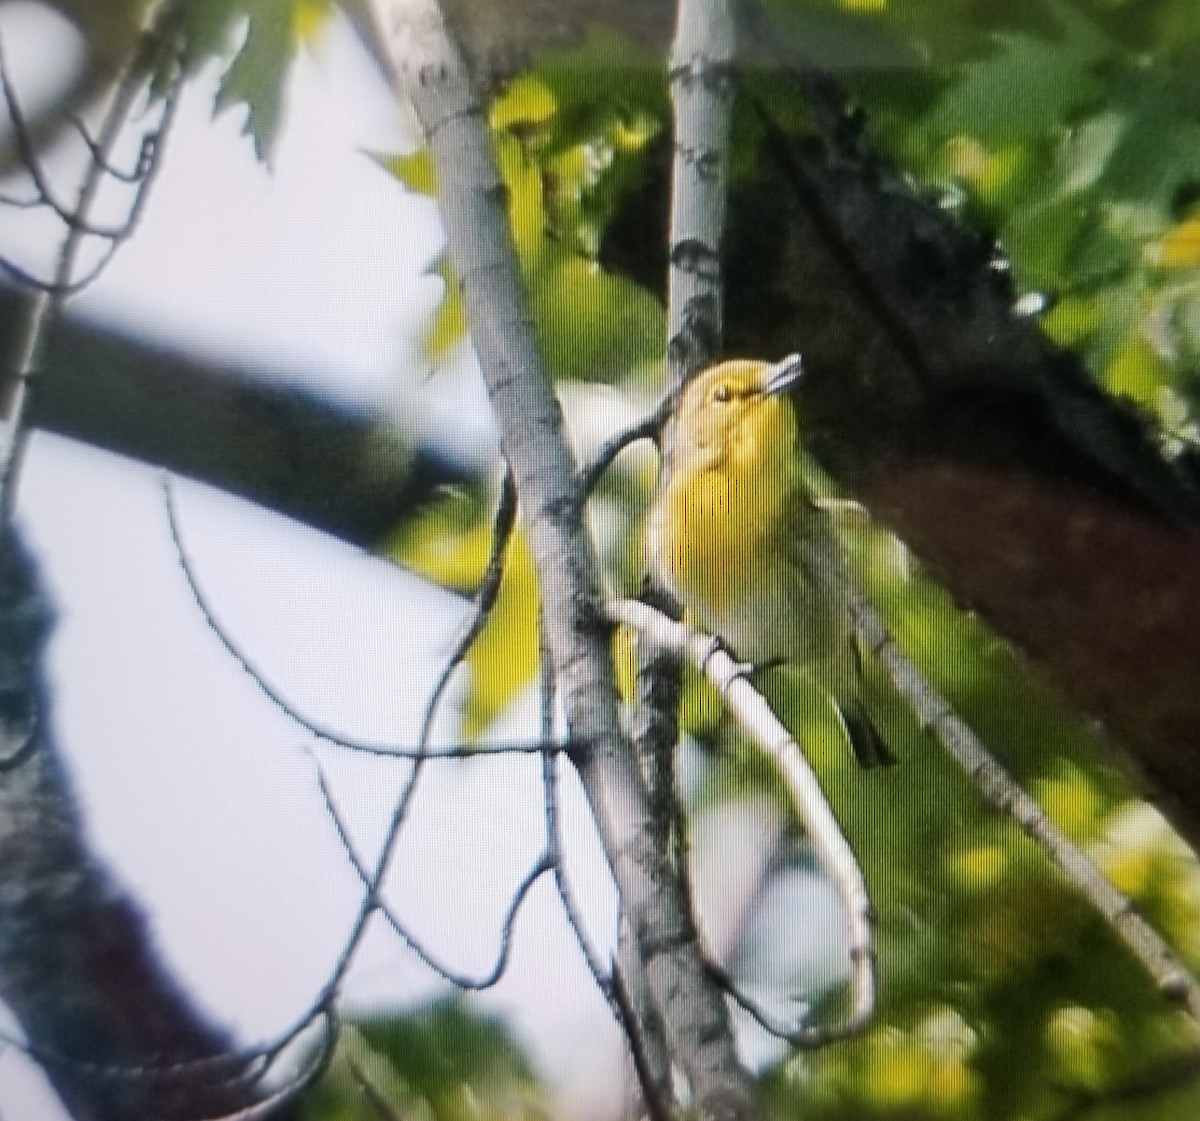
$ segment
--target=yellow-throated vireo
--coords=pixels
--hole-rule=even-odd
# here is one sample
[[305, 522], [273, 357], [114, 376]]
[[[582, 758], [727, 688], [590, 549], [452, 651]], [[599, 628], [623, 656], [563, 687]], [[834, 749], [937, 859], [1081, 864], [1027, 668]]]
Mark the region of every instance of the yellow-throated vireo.
[[744, 360], [726, 361], [698, 375], [685, 387], [674, 420], [674, 447], [670, 473], [651, 510], [647, 543], [650, 570], [683, 606], [690, 623], [720, 638], [737, 657], [757, 666], [786, 661], [829, 697], [854, 754], [864, 767], [893, 761], [865, 703], [861, 660], [853, 631], [853, 606], [860, 595], [837, 542], [831, 517], [810, 489], [796, 412], [788, 393], [801, 377], [801, 357], [792, 355], [775, 364]]

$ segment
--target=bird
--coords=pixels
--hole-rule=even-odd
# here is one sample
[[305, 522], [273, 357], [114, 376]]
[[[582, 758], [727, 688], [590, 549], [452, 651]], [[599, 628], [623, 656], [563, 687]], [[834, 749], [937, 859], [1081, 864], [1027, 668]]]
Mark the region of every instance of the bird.
[[702, 372], [685, 385], [673, 416], [673, 439], [667, 469], [649, 513], [646, 547], [648, 572], [683, 606], [686, 621], [716, 638], [740, 660], [753, 668], [790, 664], [829, 699], [856, 759], [865, 768], [895, 761], [867, 705], [862, 655], [854, 634], [854, 607], [862, 595], [837, 540], [832, 512], [815, 491], [816, 466], [803, 447], [797, 413], [789, 394], [803, 376], [801, 356], [792, 353], [777, 363], [739, 359], [724, 361]]

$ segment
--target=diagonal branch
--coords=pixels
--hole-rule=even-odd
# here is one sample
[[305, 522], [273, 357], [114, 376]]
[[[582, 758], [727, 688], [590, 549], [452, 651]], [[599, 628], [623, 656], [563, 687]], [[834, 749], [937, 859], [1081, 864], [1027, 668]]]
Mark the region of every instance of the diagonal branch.
[[500, 536], [505, 518], [509, 518], [503, 498], [497, 516], [497, 535], [493, 543], [493, 555], [467, 621], [445, 665], [429, 701], [418, 746], [354, 738], [303, 713], [269, 678], [224, 625], [204, 590], [184, 541], [171, 474], [163, 471], [162, 482], [169, 533], [179, 567], [202, 619], [226, 652], [250, 678], [261, 693], [291, 721], [320, 740], [351, 751], [377, 757], [410, 760], [437, 760], [471, 758], [484, 754], [529, 754], [570, 753], [577, 745], [538, 740], [459, 744], [432, 749], [427, 746], [433, 715], [453, 670], [457, 668], [487, 619], [498, 591], [503, 545], [507, 540], [507, 530]]
[[874, 608], [862, 600], [856, 606], [856, 628], [861, 641], [880, 660], [900, 695], [994, 808], [1013, 819], [1029, 837], [1045, 851], [1068, 879], [1091, 903], [1153, 979], [1163, 997], [1185, 1008], [1193, 1019], [1200, 1021], [1200, 982], [1127, 897], [1112, 884], [1085, 852], [1053, 823], [1034, 799], [1015, 781], [898, 646]]
[[727, 706], [756, 745], [774, 761], [792, 797], [819, 860], [841, 895], [848, 924], [848, 955], [851, 980], [850, 1012], [841, 1024], [792, 1029], [766, 1018], [758, 1009], [750, 1009], [767, 1029], [798, 1046], [814, 1047], [861, 1032], [869, 1023], [875, 1008], [874, 952], [872, 948], [869, 899], [860, 867], [801, 749], [745, 675], [745, 671], [714, 638], [696, 631], [637, 601], [618, 601], [608, 608], [614, 622], [628, 626], [657, 645], [689, 660], [720, 692]]
[[477, 354], [521, 502], [530, 545], [540, 578], [548, 643], [571, 739], [587, 742], [591, 749], [580, 761], [580, 772], [623, 902], [641, 944], [657, 951], [648, 979], [672, 1033], [672, 1048], [691, 1084], [693, 1108], [704, 1121], [757, 1116], [750, 1080], [737, 1064], [722, 996], [706, 975], [687, 907], [674, 888], [668, 859], [655, 844], [646, 788], [630, 746], [621, 732], [607, 625], [602, 614], [598, 561], [584, 527], [575, 465], [565, 443], [561, 412], [539, 356], [508, 227], [505, 193], [494, 164], [487, 127], [458, 49], [452, 43], [435, 0], [372, 0], [369, 7], [383, 53], [399, 88], [411, 98], [433, 157], [450, 254], [461, 286]]

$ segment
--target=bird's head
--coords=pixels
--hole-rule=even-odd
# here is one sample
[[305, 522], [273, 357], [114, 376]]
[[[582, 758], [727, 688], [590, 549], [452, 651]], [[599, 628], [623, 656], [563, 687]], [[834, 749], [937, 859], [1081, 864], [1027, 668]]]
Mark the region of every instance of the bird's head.
[[776, 363], [747, 360], [730, 360], [712, 367], [693, 379], [684, 390], [676, 417], [675, 454], [677, 468], [696, 470], [719, 469], [749, 473], [759, 472], [796, 459], [798, 434], [795, 412], [786, 394], [802, 377], [801, 356], [793, 354]]

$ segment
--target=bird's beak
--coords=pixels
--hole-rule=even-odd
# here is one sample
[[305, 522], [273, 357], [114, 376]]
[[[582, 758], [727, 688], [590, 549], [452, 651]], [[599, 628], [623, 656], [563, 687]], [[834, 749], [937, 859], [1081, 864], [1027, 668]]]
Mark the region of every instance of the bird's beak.
[[802, 360], [800, 354], [791, 354], [765, 371], [762, 382], [762, 392], [767, 395], [779, 395], [785, 393], [798, 383], [803, 374]]

